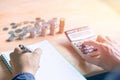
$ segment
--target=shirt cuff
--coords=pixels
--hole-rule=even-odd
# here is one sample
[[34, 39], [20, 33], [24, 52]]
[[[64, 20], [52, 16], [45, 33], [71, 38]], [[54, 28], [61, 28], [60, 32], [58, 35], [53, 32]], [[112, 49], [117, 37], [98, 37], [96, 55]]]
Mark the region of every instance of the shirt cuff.
[[30, 73], [21, 73], [17, 75], [11, 80], [35, 80], [34, 76]]

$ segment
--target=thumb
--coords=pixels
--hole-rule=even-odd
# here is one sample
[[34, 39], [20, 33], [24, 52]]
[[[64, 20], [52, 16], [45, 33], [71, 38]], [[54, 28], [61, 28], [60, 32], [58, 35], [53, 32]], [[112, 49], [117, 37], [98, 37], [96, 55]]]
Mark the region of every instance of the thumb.
[[98, 65], [100, 60], [100, 56], [92, 57], [89, 55], [85, 55], [85, 54], [82, 56], [83, 58], [84, 59], [88, 62], [93, 64]]

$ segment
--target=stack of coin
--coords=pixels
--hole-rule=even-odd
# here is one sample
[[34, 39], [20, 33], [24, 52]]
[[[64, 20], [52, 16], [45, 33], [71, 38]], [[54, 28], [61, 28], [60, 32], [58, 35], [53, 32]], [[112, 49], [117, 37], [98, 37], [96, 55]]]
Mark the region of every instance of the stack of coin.
[[[17, 23], [12, 22], [11, 24], [10, 22], [11, 29], [13, 29], [13, 31], [9, 31], [8, 33], [9, 35], [9, 39], [8, 37], [7, 41], [12, 41], [17, 39], [21, 39], [19, 40], [29, 37], [33, 38], [37, 36], [41, 36], [45, 37], [48, 33], [46, 32], [50, 32], [51, 35], [55, 35], [56, 30], [57, 26], [57, 18], [53, 18], [47, 21], [44, 21], [46, 20], [39, 18], [41, 17], [36, 17], [34, 21], [25, 21]], [[59, 31], [61, 34], [64, 30], [64, 20], [62, 19], [60, 19], [60, 26], [59, 24], [60, 27]], [[6, 31], [10, 28], [7, 27], [4, 27], [3, 30]], [[46, 30], [50, 29], [49, 30], [49, 31]]]

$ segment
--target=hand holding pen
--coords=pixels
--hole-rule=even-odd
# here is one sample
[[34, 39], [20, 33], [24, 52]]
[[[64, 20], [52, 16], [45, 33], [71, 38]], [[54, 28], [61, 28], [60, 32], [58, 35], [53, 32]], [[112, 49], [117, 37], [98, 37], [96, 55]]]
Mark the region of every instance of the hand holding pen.
[[[11, 74], [13, 72], [10, 64], [6, 56], [7, 55], [1, 54], [3, 55], [0, 55], [1, 58], [6, 67], [9, 71]], [[22, 52], [17, 52], [19, 53], [22, 54], [20, 53], [24, 53], [28, 52], [32, 53], [32, 51], [23, 45], [19, 45], [19, 47], [21, 51]], [[15, 54], [15, 51], [14, 52]]]
[[[36, 72], [39, 66], [41, 53], [42, 53], [41, 49], [35, 49], [33, 52], [26, 47], [22, 45], [19, 45], [19, 48], [15, 48], [14, 52], [10, 54], [10, 62], [12, 69], [14, 75], [25, 72], [30, 73], [34, 75]], [[24, 54], [19, 54], [22, 53]], [[33, 54], [30, 54], [31, 53]]]

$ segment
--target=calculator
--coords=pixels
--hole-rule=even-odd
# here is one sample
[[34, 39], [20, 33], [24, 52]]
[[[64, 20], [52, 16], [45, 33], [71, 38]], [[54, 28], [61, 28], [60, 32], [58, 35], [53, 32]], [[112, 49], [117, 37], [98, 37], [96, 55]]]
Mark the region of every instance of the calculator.
[[82, 45], [83, 42], [89, 40], [96, 40], [97, 36], [93, 30], [89, 27], [88, 26], [84, 26], [82, 27], [81, 27], [69, 30], [65, 31], [65, 33], [72, 46], [78, 53], [78, 54], [82, 56], [83, 52], [81, 51]]

